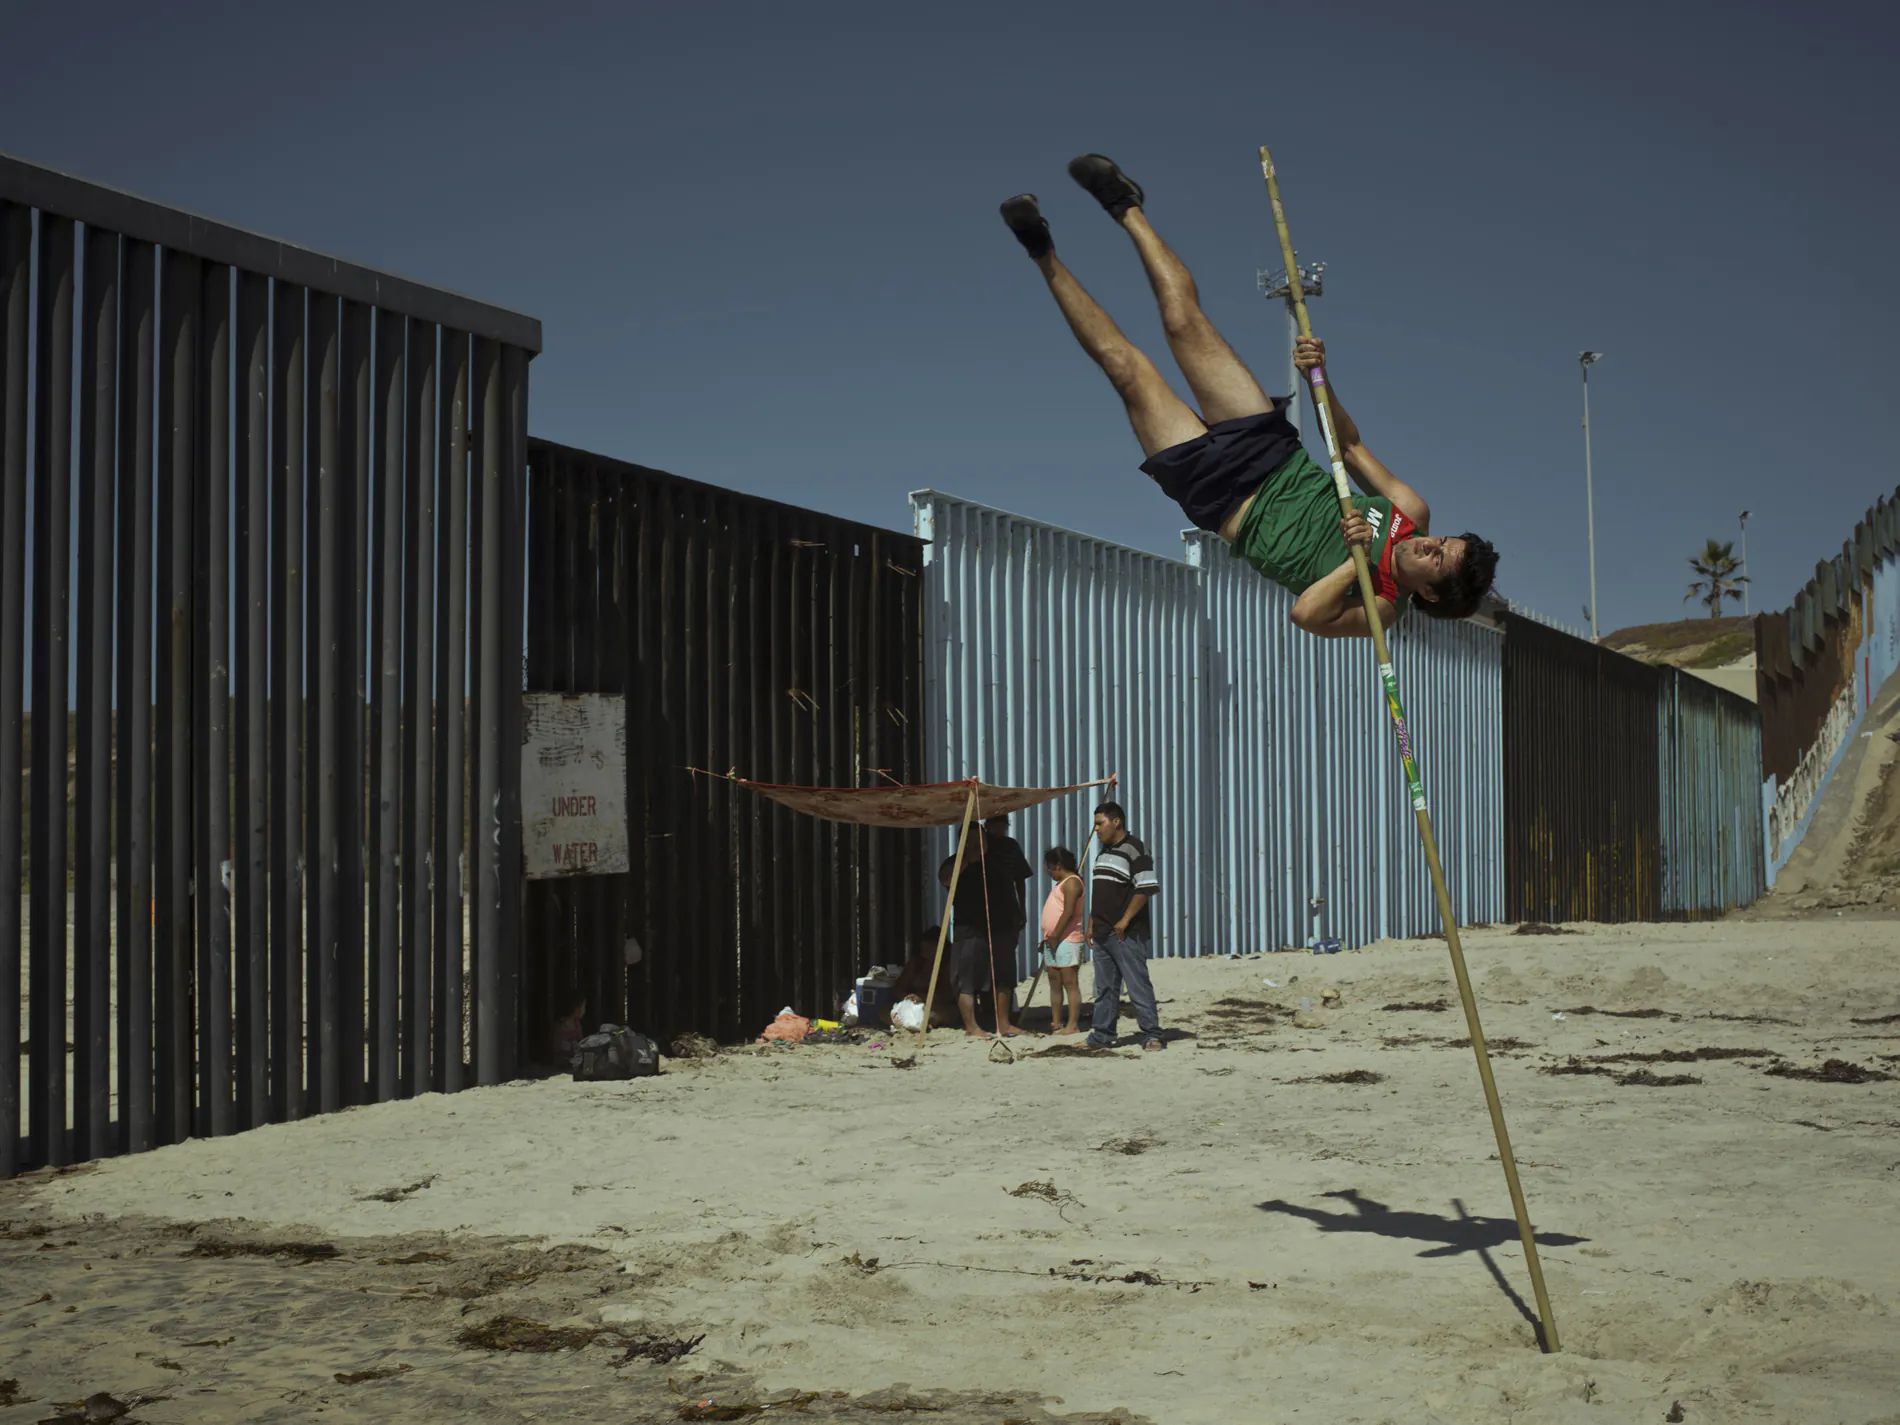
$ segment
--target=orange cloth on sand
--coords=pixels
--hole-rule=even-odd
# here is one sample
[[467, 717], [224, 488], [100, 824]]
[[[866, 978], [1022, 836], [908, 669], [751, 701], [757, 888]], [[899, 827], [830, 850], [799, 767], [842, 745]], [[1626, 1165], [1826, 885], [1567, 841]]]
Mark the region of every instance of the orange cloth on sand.
[[794, 1014], [781, 1013], [766, 1029], [759, 1042], [778, 1041], [796, 1044], [802, 1042], [810, 1032], [811, 1020]]

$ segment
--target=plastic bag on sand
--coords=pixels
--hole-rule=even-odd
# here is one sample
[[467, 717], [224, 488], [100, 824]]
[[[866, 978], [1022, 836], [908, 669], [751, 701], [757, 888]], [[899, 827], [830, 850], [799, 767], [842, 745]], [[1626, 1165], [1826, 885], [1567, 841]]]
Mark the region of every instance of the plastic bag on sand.
[[906, 1030], [915, 1031], [923, 1029], [925, 1007], [920, 1000], [907, 999], [894, 1005], [891, 1011], [891, 1022], [894, 1027]]
[[811, 1021], [794, 1013], [788, 1008], [783, 1010], [765, 1030], [761, 1037], [761, 1042], [779, 1041], [794, 1044], [801, 1043], [811, 1030]]

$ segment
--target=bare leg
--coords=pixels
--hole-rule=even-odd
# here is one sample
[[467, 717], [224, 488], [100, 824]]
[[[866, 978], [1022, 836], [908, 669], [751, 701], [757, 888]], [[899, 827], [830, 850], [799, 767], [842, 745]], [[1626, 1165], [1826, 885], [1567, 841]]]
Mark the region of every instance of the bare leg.
[[1079, 1018], [1081, 1007], [1081, 999], [1079, 987], [1079, 967], [1065, 967], [1060, 970], [1061, 982], [1066, 990], [1068, 1001], [1067, 1025], [1059, 1032], [1070, 1035], [1079, 1033]]
[[1104, 309], [1091, 297], [1053, 252], [1036, 262], [1081, 348], [1100, 366], [1120, 396], [1145, 455], [1191, 440], [1205, 432], [1205, 423], [1171, 389], [1151, 360], [1128, 340]]
[[975, 1014], [975, 995], [959, 994], [958, 1003], [966, 1036], [979, 1039], [986, 1038], [979, 1027]]
[[1133, 207], [1118, 219], [1134, 243], [1155, 294], [1168, 344], [1209, 424], [1268, 412], [1274, 404], [1201, 309], [1196, 284], [1185, 264], [1157, 235], [1140, 207]]
[[1013, 1025], [1010, 1016], [1010, 1003], [1015, 987], [1013, 971], [1007, 979], [999, 977], [995, 985], [993, 994], [995, 1027], [997, 1034], [1002, 1037], [1013, 1037], [1024, 1032]]

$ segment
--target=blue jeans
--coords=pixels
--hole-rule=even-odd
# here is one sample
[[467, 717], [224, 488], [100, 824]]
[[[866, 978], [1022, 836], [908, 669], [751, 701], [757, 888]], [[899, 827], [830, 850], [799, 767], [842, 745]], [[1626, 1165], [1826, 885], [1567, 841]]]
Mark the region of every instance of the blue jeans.
[[1095, 1047], [1108, 1047], [1115, 1042], [1121, 992], [1125, 984], [1139, 1028], [1146, 1039], [1157, 1039], [1161, 1032], [1153, 987], [1148, 968], [1151, 941], [1145, 936], [1110, 933], [1096, 941], [1094, 957], [1094, 1005], [1091, 1031], [1086, 1042]]

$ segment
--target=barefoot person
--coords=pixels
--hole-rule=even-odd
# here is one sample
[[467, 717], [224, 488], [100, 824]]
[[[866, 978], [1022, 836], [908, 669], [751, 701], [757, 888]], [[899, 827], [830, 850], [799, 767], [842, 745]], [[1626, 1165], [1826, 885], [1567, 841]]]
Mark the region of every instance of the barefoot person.
[[1052, 885], [1042, 909], [1040, 950], [1041, 962], [1048, 979], [1051, 1007], [1051, 1033], [1059, 1036], [1078, 1034], [1080, 1009], [1079, 972], [1083, 942], [1083, 886], [1074, 852], [1060, 845], [1047, 851], [1044, 865]]
[[[1344, 464], [1368, 497], [1358, 498], [1356, 517], [1343, 519], [1330, 475], [1307, 455], [1293, 426], [1201, 311], [1194, 279], [1145, 218], [1143, 191], [1108, 158], [1091, 154], [1073, 160], [1068, 171], [1132, 238], [1156, 297], [1167, 342], [1199, 406], [1198, 414], [1177, 396], [1149, 358], [1132, 344], [1056, 256], [1050, 230], [1033, 195], [1018, 195], [1000, 205], [1004, 221], [1035, 261], [1079, 343], [1119, 393], [1147, 460], [1141, 465], [1197, 527], [1218, 534], [1238, 557], [1297, 596], [1291, 621], [1317, 636], [1370, 636], [1347, 543], [1365, 547], [1383, 625], [1391, 626], [1408, 600], [1433, 617], [1461, 618], [1473, 613], [1492, 584], [1498, 555], [1488, 542], [1471, 533], [1441, 538], [1430, 534], [1431, 513], [1424, 500], [1367, 449], [1329, 379], [1334, 421]], [[1295, 359], [1306, 370], [1324, 363], [1324, 344], [1302, 337]]]
[[997, 968], [1004, 962], [1004, 947], [1015, 945], [1022, 927], [1008, 930], [1011, 900], [1014, 866], [1000, 861], [992, 863], [975, 842], [986, 833], [980, 829], [972, 833], [960, 874], [952, 885], [956, 857], [946, 858], [939, 870], [939, 881], [951, 891], [952, 939], [949, 968], [957, 994], [958, 1011], [967, 1037], [988, 1038], [979, 1025], [977, 1014], [979, 997], [993, 997], [995, 1034], [1012, 1038], [1023, 1032], [1010, 1022], [1010, 1002], [1014, 986], [1012, 949], [1007, 984]]

